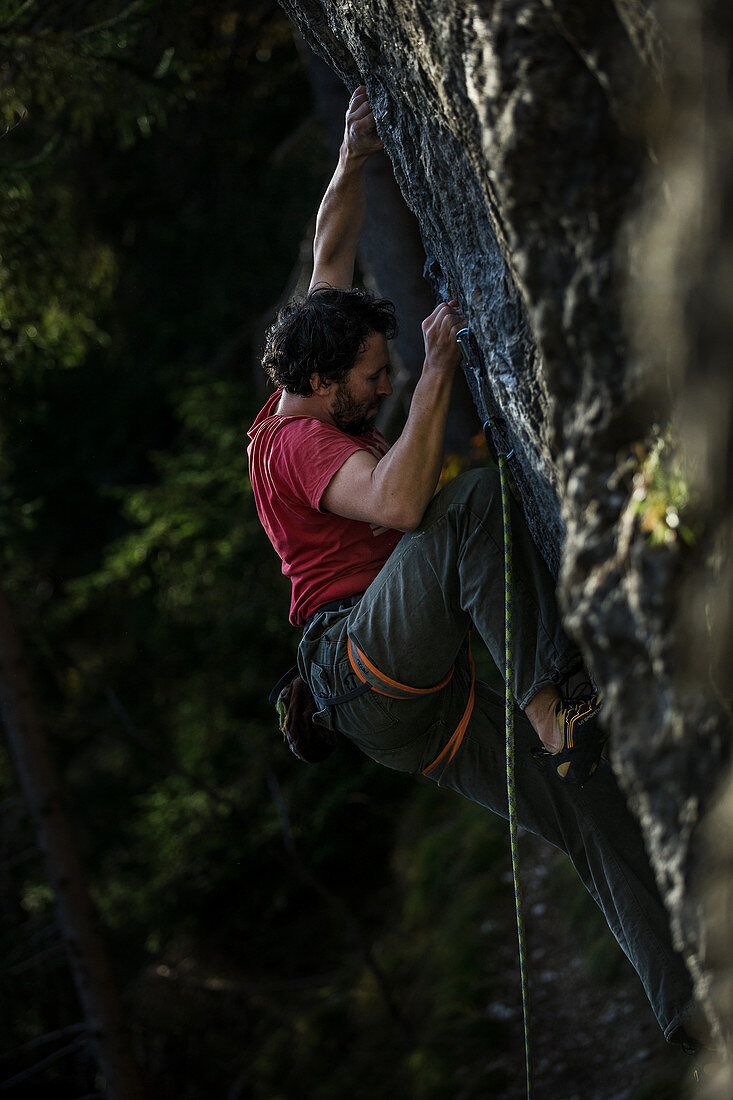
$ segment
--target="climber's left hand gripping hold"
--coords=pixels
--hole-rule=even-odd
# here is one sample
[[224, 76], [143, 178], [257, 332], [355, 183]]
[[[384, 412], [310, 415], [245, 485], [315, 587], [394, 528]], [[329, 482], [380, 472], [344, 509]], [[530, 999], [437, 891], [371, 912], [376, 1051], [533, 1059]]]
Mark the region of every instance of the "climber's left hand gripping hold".
[[352, 283], [355, 259], [366, 211], [366, 203], [363, 168], [368, 158], [383, 148], [364, 86], [358, 86], [352, 95], [346, 114], [344, 136], [339, 155], [339, 162], [319, 208], [314, 243], [314, 267], [309, 289], [322, 284], [348, 289]]
[[347, 110], [343, 144], [351, 157], [367, 157], [383, 149], [383, 145], [378, 133], [374, 116], [367, 95], [365, 86], [360, 85], [353, 93]]

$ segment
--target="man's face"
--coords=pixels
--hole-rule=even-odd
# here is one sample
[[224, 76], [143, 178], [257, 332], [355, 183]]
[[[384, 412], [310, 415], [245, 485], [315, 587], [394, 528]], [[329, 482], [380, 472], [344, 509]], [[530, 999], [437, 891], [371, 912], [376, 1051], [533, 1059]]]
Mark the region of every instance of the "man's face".
[[343, 432], [353, 435], [363, 435], [372, 427], [382, 400], [393, 392], [389, 377], [389, 362], [386, 338], [382, 334], [374, 333], [368, 337], [363, 350], [343, 382], [334, 384], [330, 413], [333, 423]]

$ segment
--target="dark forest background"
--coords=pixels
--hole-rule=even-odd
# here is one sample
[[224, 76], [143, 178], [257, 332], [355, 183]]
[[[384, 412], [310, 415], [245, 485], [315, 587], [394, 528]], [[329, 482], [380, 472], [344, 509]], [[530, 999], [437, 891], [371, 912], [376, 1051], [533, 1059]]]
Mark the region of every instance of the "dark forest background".
[[[32, 677], [34, 699], [60, 773], [90, 888], [101, 915], [137, 1058], [152, 1097], [187, 1098], [476, 1097], [508, 1095], [507, 1072], [496, 1051], [515, 1050], [522, 1078], [518, 983], [512, 959], [513, 912], [505, 823], [433, 786], [381, 769], [345, 746], [321, 766], [309, 767], [288, 756], [266, 694], [292, 659], [298, 636], [287, 623], [288, 589], [255, 514], [246, 468], [245, 431], [262, 401], [255, 361], [264, 330], [288, 284], [331, 168], [290, 24], [275, 3], [147, 0], [128, 6], [58, 0], [5, 0], [0, 6], [0, 373], [0, 519], [2, 578]], [[11, 1096], [77, 1098], [104, 1094], [84, 1023], [36, 834], [8, 751], [0, 751], [0, 1090]], [[621, 964], [615, 947], [561, 863], [548, 850], [543, 858], [596, 979], [611, 983]]]

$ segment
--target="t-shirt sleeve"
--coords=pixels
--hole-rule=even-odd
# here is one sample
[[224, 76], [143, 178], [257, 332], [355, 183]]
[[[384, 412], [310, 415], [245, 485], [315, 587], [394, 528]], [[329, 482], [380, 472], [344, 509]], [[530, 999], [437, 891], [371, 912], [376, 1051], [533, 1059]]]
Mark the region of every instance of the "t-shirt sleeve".
[[280, 488], [298, 502], [304, 502], [314, 509], [321, 509], [321, 497], [334, 475], [352, 454], [364, 448], [363, 444], [334, 427], [312, 418], [303, 418], [288, 422], [281, 428], [274, 443], [273, 454], [276, 459], [276, 473]]

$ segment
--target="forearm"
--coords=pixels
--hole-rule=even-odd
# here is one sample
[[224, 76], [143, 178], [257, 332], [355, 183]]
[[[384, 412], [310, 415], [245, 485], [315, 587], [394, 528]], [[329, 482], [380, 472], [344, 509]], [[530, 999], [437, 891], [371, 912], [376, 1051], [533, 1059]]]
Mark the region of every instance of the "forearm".
[[401, 530], [411, 530], [418, 526], [437, 486], [443, 463], [445, 433], [454, 374], [433, 370], [426, 364], [414, 391], [408, 418], [402, 433], [392, 448], [374, 467], [372, 477], [375, 494], [385, 515], [391, 518], [391, 525]]
[[[455, 301], [440, 303], [423, 323], [426, 353], [422, 373], [414, 392], [406, 425], [399, 439], [386, 455], [378, 460], [367, 448], [356, 450], [333, 476], [321, 499], [321, 505], [326, 510], [348, 518], [405, 531], [411, 530], [418, 526], [437, 486], [442, 464], [445, 431], [453, 379], [460, 362], [460, 353], [455, 336], [465, 321]], [[380, 388], [373, 377], [372, 400]], [[388, 384], [381, 392], [386, 396], [392, 391]]]
[[345, 287], [351, 286], [356, 255], [366, 213], [366, 199], [363, 167], [368, 157], [354, 155], [342, 146], [337, 167], [319, 208], [314, 241], [314, 281], [327, 281], [334, 285]]

